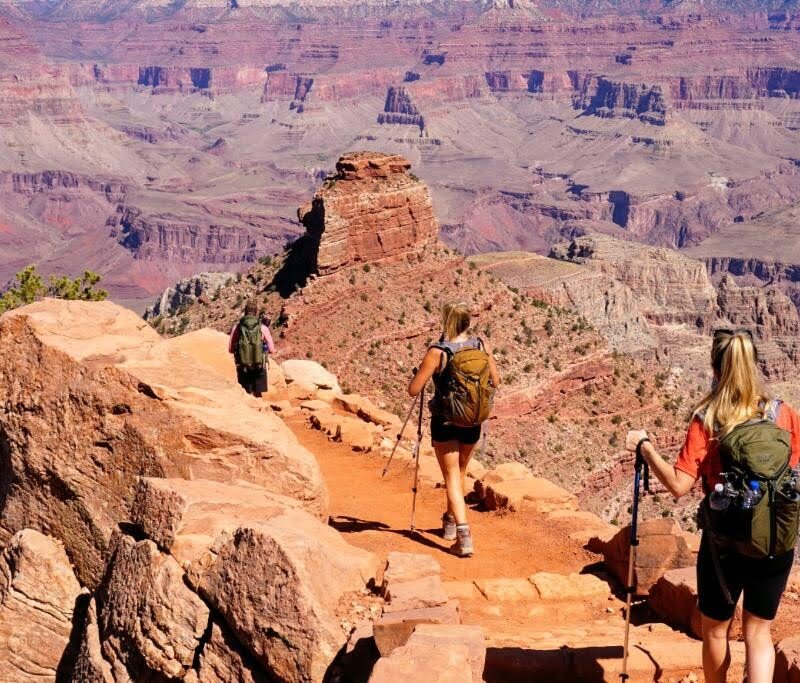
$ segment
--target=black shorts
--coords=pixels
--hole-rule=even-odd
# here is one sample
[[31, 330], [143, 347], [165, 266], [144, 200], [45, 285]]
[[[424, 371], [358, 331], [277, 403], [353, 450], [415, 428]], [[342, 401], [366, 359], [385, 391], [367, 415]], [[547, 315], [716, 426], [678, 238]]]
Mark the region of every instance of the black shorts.
[[[775, 617], [793, 565], [794, 549], [788, 553], [771, 559], [757, 559], [745, 557], [738, 554], [720, 554], [721, 571], [732, 599], [736, 602], [744, 592], [743, 608], [755, 616], [771, 621]], [[697, 577], [699, 606], [701, 613], [710, 618], [720, 621], [724, 621], [732, 618], [735, 608], [727, 603], [715, 569], [709, 545], [710, 541], [704, 532], [702, 539], [697, 564]]]
[[237, 365], [237, 379], [239, 383], [245, 390], [248, 394], [260, 394], [266, 392], [268, 387], [266, 367], [248, 368]]
[[465, 445], [473, 445], [479, 441], [481, 433], [481, 426], [469, 427], [461, 427], [445, 424], [443, 418], [436, 416], [431, 416], [431, 437], [433, 442], [446, 442], [455, 441]]

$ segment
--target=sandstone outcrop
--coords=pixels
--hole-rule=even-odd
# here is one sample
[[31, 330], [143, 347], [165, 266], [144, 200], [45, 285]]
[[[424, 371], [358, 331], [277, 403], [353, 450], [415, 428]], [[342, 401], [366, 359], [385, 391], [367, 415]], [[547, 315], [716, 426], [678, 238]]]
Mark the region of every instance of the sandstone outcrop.
[[[110, 303], [63, 302], [49, 299], [2, 316], [0, 328], [3, 350], [0, 378], [10, 410], [0, 415], [5, 464], [0, 491], [0, 525], [11, 534], [27, 527], [44, 529], [63, 542], [81, 582], [93, 588], [99, 581], [108, 555], [111, 532], [126, 517], [140, 476], [202, 478], [225, 482], [242, 479], [296, 499], [315, 515], [325, 519], [328, 498], [314, 457], [301, 447], [277, 415], [247, 398], [237, 385], [164, 341], [136, 315]], [[41, 496], [41, 482], [46, 481], [53, 495]]]
[[[699, 537], [682, 531], [672, 519], [653, 519], [640, 523], [638, 529], [639, 543], [634, 570], [633, 584], [636, 595], [646, 596], [667, 570], [696, 566], [696, 556], [699, 549]], [[603, 552], [605, 565], [623, 586], [627, 584], [628, 561], [630, 548], [630, 528], [626, 527], [606, 544]]]
[[319, 681], [348, 637], [335, 617], [339, 602], [345, 593], [362, 590], [376, 570], [376, 559], [368, 553], [348, 547], [338, 534], [301, 511], [288, 511], [263, 523], [240, 529], [227, 539], [220, 538], [208, 553], [201, 554], [189, 568], [189, 581], [208, 602], [220, 613], [246, 649], [280, 679], [290, 681]]
[[235, 278], [235, 274], [227, 272], [210, 272], [200, 274], [180, 281], [163, 292], [159, 298], [145, 313], [144, 318], [148, 320], [164, 315], [174, 315], [183, 308], [195, 302], [201, 297], [211, 298], [229, 281]]
[[56, 680], [56, 671], [64, 671], [64, 657], [73, 627], [73, 617], [81, 591], [62, 544], [34, 530], [26, 529], [16, 534], [0, 554], [0, 680], [24, 682]]
[[105, 577], [95, 597], [98, 614], [98, 628], [102, 638], [101, 652], [104, 660], [109, 663], [116, 680], [147, 680], [161, 677], [183, 679], [194, 664], [195, 652], [200, 648], [209, 620], [209, 607], [184, 583], [184, 571], [173, 557], [161, 553], [151, 540], [136, 542], [130, 537], [118, 533], [112, 540], [111, 555]]
[[399, 258], [424, 248], [437, 238], [438, 228], [427, 187], [408, 172], [411, 163], [402, 157], [368, 152], [346, 154], [337, 162], [337, 172], [316, 194], [311, 205], [299, 209], [299, 218], [306, 228], [314, 272], [324, 275], [349, 265]]

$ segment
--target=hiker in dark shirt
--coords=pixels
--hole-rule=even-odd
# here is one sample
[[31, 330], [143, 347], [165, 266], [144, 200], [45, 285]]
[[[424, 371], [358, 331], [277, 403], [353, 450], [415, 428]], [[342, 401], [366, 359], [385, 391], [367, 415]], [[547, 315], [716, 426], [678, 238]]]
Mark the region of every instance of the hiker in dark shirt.
[[238, 382], [248, 393], [260, 398], [262, 393], [267, 391], [267, 375], [266, 368], [268, 355], [275, 352], [274, 343], [268, 327], [258, 315], [258, 306], [253, 300], [246, 304], [243, 317], [231, 329], [229, 339], [229, 352], [233, 354], [236, 366]]
[[[433, 379], [436, 392], [430, 404], [432, 444], [445, 481], [447, 497], [447, 510], [443, 516], [443, 539], [456, 541], [450, 551], [460, 557], [470, 557], [474, 552], [472, 538], [466, 516], [464, 481], [466, 469], [481, 435], [481, 423], [466, 425], [454, 424], [453, 416], [448, 416], [443, 397], [447, 390], [449, 365], [454, 357], [462, 351], [476, 352], [474, 361], [489, 379], [491, 393], [499, 386], [500, 380], [494, 359], [481, 340], [468, 334], [470, 323], [469, 307], [464, 303], [447, 303], [442, 310], [443, 331], [440, 343], [429, 348], [408, 389], [409, 395], [418, 396], [429, 380]], [[486, 414], [482, 418], [487, 416], [492, 403], [490, 399]]]

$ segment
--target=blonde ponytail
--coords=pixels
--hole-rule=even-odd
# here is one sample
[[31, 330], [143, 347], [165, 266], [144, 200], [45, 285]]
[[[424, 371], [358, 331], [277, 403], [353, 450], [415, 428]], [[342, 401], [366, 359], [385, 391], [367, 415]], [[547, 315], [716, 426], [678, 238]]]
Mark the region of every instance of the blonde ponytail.
[[447, 340], [453, 340], [468, 329], [471, 321], [469, 308], [467, 304], [463, 302], [448, 302], [442, 308], [442, 323], [444, 338]]
[[766, 390], [760, 378], [757, 365], [757, 353], [750, 334], [742, 332], [723, 332], [715, 334], [712, 346], [711, 360], [717, 382], [695, 408], [694, 415], [701, 418], [707, 433], [721, 438], [728, 434], [738, 425], [756, 417], [763, 417], [768, 399]]

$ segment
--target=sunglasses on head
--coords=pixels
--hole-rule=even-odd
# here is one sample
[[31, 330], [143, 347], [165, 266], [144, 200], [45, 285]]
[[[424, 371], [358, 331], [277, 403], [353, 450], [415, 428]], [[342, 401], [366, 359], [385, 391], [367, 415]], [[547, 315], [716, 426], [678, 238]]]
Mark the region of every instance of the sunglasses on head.
[[746, 334], [752, 342], [755, 339], [751, 330], [745, 328], [733, 329], [721, 328], [713, 330], [713, 335], [715, 338], [719, 336], [734, 336], [738, 334]]

